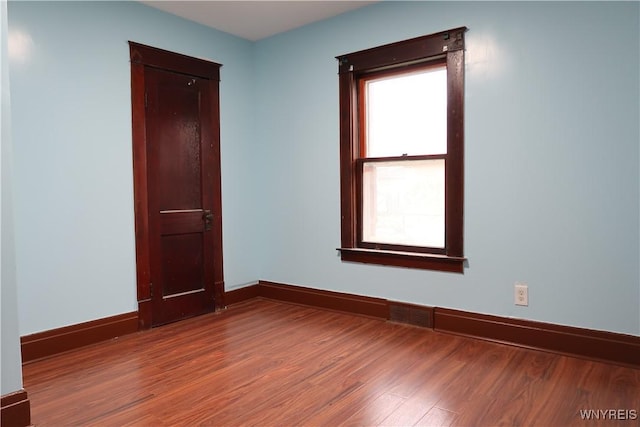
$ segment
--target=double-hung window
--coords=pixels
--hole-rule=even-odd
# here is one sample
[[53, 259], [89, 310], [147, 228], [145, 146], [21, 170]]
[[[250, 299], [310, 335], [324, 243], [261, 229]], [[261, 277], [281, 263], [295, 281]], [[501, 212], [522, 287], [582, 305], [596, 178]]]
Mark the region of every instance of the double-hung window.
[[342, 260], [457, 272], [463, 272], [463, 161], [464, 35], [466, 27], [339, 56], [341, 190], [342, 239], [340, 251]]

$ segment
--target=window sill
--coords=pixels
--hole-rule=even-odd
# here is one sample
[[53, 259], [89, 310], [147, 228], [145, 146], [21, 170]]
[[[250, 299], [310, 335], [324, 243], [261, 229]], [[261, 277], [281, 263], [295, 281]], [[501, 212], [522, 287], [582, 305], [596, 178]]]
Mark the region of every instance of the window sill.
[[342, 261], [393, 266], [440, 271], [459, 273], [463, 273], [463, 269], [466, 258], [434, 254], [427, 254], [410, 252], [388, 251], [357, 248], [337, 248], [340, 252]]

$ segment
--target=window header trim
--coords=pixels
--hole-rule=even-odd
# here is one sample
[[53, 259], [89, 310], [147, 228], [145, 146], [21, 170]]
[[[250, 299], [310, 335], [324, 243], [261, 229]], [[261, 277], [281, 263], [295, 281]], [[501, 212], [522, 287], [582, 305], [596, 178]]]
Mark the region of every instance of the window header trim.
[[432, 57], [459, 50], [464, 50], [464, 34], [468, 27], [460, 27], [441, 32], [389, 44], [339, 56], [335, 57], [339, 62], [339, 74], [368, 70], [408, 63], [414, 61], [420, 61], [427, 57]]

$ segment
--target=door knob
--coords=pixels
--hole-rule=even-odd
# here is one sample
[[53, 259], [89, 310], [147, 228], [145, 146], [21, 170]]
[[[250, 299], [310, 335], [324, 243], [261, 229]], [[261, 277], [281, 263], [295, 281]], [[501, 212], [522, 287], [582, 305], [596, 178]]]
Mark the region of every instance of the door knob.
[[202, 218], [204, 222], [204, 229], [207, 230], [211, 230], [214, 216], [210, 210], [204, 210], [203, 213]]

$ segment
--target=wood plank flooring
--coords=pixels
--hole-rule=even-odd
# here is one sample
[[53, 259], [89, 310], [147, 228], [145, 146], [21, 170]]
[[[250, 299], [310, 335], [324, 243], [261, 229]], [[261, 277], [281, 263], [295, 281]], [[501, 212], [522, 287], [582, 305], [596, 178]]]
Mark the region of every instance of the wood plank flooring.
[[615, 420], [581, 420], [580, 410], [623, 410], [629, 419], [635, 410], [640, 416], [640, 370], [622, 367], [438, 333], [431, 330], [255, 298], [216, 314], [206, 315], [77, 350], [23, 366], [24, 384], [31, 400], [32, 422], [38, 426], [221, 426], [251, 425], [266, 426], [497, 426], [561, 426], [640, 425], [639, 419]]

